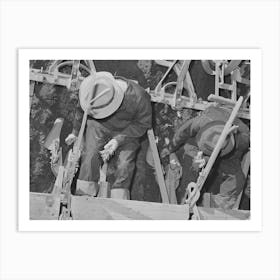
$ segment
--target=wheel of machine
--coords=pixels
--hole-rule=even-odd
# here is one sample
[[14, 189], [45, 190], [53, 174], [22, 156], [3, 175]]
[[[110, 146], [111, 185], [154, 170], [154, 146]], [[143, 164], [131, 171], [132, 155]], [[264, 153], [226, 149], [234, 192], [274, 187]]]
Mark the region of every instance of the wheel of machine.
[[[67, 66], [73, 66], [73, 61], [65, 61], [57, 65], [56, 70], [57, 72], [61, 72], [59, 71], [62, 67]], [[79, 69], [81, 69], [87, 72], [88, 75], [90, 75], [91, 71], [88, 67], [82, 64], [80, 64], [79, 67]]]
[[[211, 60], [203, 60], [201, 61], [203, 69], [210, 75], [215, 75], [215, 61]], [[238, 68], [238, 67], [242, 61], [243, 60], [230, 60], [228, 64], [225, 66], [224, 73], [225, 76], [229, 74], [233, 71]]]

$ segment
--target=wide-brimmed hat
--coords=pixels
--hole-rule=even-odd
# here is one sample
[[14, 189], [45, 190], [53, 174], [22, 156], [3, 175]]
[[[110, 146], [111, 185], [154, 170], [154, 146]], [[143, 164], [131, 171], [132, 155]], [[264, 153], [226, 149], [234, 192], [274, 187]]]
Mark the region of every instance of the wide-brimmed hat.
[[[223, 130], [225, 125], [225, 122], [221, 121], [212, 121], [200, 129], [196, 137], [198, 146], [201, 151], [205, 154], [209, 156], [210, 156], [214, 149]], [[235, 141], [234, 137], [232, 133], [230, 133], [227, 137], [222, 146], [220, 156], [224, 156], [228, 154], [234, 149]]]
[[89, 76], [84, 79], [80, 86], [79, 97], [81, 106], [84, 111], [86, 110], [89, 98], [91, 100], [99, 95], [101, 96], [98, 98], [91, 104], [93, 105], [88, 114], [97, 119], [102, 119], [107, 117], [113, 114], [120, 106], [124, 97], [124, 92], [118, 84], [110, 72], [97, 72]]

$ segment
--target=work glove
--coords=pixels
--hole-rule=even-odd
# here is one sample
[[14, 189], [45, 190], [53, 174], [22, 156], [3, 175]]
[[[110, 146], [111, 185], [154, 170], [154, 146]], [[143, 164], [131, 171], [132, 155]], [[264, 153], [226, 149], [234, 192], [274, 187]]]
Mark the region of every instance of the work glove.
[[77, 140], [77, 136], [72, 133], [70, 134], [69, 134], [65, 140], [65, 142], [67, 145], [71, 145], [72, 144]]
[[115, 152], [118, 147], [118, 142], [117, 140], [113, 138], [114, 139], [112, 139], [105, 145], [103, 150], [101, 151], [100, 152], [101, 156], [103, 160], [103, 161], [107, 161], [111, 155]]
[[195, 157], [194, 156], [192, 166], [194, 170], [198, 170], [197, 171], [205, 166], [207, 162], [207, 158], [205, 157], [203, 157], [203, 152], [201, 151], [199, 151]]
[[176, 169], [177, 167], [181, 167], [181, 165], [178, 159], [176, 154], [175, 153], [171, 153], [169, 156], [170, 164], [171, 169]]

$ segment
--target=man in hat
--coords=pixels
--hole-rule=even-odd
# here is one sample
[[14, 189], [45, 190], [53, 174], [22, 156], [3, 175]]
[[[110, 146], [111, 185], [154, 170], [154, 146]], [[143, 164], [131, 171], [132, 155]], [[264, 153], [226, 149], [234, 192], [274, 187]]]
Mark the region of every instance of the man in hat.
[[104, 151], [110, 151], [111, 153], [118, 150], [118, 154], [117, 169], [115, 173], [115, 180], [111, 187], [111, 198], [124, 199], [130, 199], [130, 194], [129, 190], [135, 166], [135, 161], [136, 153], [139, 147], [139, 138], [144, 135], [149, 128], [151, 128], [152, 116], [151, 102], [150, 97], [143, 88], [133, 81], [120, 77], [115, 78], [108, 72], [98, 72], [84, 79], [80, 87], [79, 96], [80, 105], [77, 109], [72, 132], [66, 139], [66, 143], [70, 145], [76, 140], [81, 124], [81, 120], [83, 113], [81, 109], [86, 110], [86, 106], [89, 94], [92, 99], [99, 95], [101, 95], [91, 106], [87, 120], [85, 136], [85, 151], [82, 156], [81, 166], [76, 188], [76, 194], [96, 196], [99, 188], [98, 184], [100, 168], [103, 159], [105, 158]]
[[[182, 157], [183, 173], [180, 185], [177, 190], [177, 198], [179, 203], [184, 204], [183, 200], [187, 186], [191, 182], [196, 182], [201, 169], [206, 163], [210, 156], [231, 113], [228, 109], [217, 106], [210, 106], [196, 117], [184, 123], [174, 135], [172, 146], [172, 152], [176, 151], [183, 145]], [[218, 157], [204, 185], [204, 191], [211, 192], [211, 206], [217, 208], [232, 209], [237, 208], [238, 198], [243, 189], [245, 181], [245, 177], [241, 168], [241, 161], [243, 156], [249, 147], [250, 136], [249, 127], [238, 118], [232, 124], [238, 126], [237, 131], [229, 135], [225, 141]]]

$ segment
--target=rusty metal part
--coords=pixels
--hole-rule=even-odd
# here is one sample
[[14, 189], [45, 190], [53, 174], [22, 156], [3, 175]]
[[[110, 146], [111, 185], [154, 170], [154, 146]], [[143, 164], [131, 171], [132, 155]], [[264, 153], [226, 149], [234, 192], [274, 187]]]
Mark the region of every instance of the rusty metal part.
[[[219, 89], [227, 90], [232, 92], [231, 99], [226, 99], [233, 102], [230, 106], [234, 106], [236, 101], [237, 95], [237, 82], [245, 84], [249, 86], [251, 81], [242, 77], [238, 67], [242, 60], [234, 60], [230, 61], [222, 60], [217, 60], [213, 61], [207, 60], [203, 60], [202, 64], [207, 67], [210, 74], [216, 75], [215, 88], [215, 92], [216, 96], [219, 96]], [[171, 82], [164, 85], [161, 89], [160, 94], [152, 90], [148, 90], [151, 97], [152, 102], [157, 102], [167, 104], [171, 106], [174, 109], [178, 111], [182, 110], [184, 108], [189, 108], [197, 110], [204, 110], [210, 105], [209, 102], [197, 99], [191, 79], [188, 79], [189, 75], [189, 71], [187, 71], [186, 79], [184, 81], [184, 88], [188, 91], [189, 96], [182, 96], [182, 95], [178, 98], [169, 92], [168, 88], [172, 86], [178, 88], [177, 82]], [[172, 67], [172, 61], [164, 60], [154, 60], [158, 64], [166, 67], [173, 68], [178, 77], [182, 71], [182, 64], [180, 60]], [[238, 113], [238, 117], [246, 119], [250, 119], [250, 107], [248, 104], [244, 104]], [[224, 76], [232, 70], [232, 84], [228, 84], [224, 83]], [[217, 76], [216, 73], [210, 66], [215, 66], [219, 71]], [[173, 104], [176, 102], [178, 104]]]
[[178, 60], [174, 60], [170, 65], [168, 69], [163, 76], [155, 88], [155, 92], [160, 95], [161, 90], [162, 88], [162, 84], [165, 79], [170, 72], [172, 68], [173, 68], [177, 61]]
[[[175, 87], [172, 104], [169, 104], [175, 108], [180, 105], [180, 102], [182, 94], [183, 88], [185, 88], [188, 94], [192, 104], [194, 104], [197, 100], [197, 96], [195, 92], [191, 77], [189, 71], [189, 67], [192, 60], [175, 60], [171, 62], [167, 60], [154, 60], [157, 64], [168, 67], [168, 69], [158, 84], [155, 89], [156, 94], [164, 101], [164, 94], [167, 87], [171, 85]], [[173, 69], [177, 75], [177, 81], [167, 83], [166, 85], [162, 86], [164, 80], [171, 70]]]
[[[167, 67], [171, 67], [172, 65], [172, 61], [164, 60], [155, 60], [155, 62], [159, 65]], [[173, 69], [177, 76], [179, 76], [181, 72], [182, 68], [182, 66], [177, 60], [177, 62], [172, 69]], [[186, 81], [186, 78], [183, 82], [184, 86], [184, 88], [188, 89], [189, 88], [188, 81]]]
[[[30, 81], [45, 82], [64, 86], [72, 90], [78, 90], [81, 83], [85, 77], [82, 74], [80, 70], [84, 70], [89, 76], [97, 71], [96, 70], [93, 61], [89, 60], [84, 60], [85, 65], [79, 62], [81, 60], [69, 61], [55, 60], [46, 72], [38, 69], [30, 69]], [[72, 66], [71, 74], [62, 73], [60, 69], [66, 66]]]
[[[173, 107], [175, 110], [179, 110], [183, 108], [190, 108], [195, 110], [202, 111], [209, 107], [212, 104], [214, 104], [214, 102], [209, 102], [199, 99], [195, 102], [192, 101], [191, 98], [182, 95], [180, 105], [175, 108]], [[161, 103], [169, 105], [170, 105], [172, 108], [174, 99], [174, 95], [166, 92], [164, 92], [163, 99], [159, 98], [153, 90], [151, 90], [147, 92], [150, 94], [152, 102]], [[248, 108], [241, 108], [239, 111], [237, 116], [240, 118], [246, 119], [250, 119], [250, 109]], [[233, 107], [235, 103], [233, 102], [231, 103], [233, 104], [228, 106]], [[228, 99], [226, 100], [230, 101], [232, 100]]]

